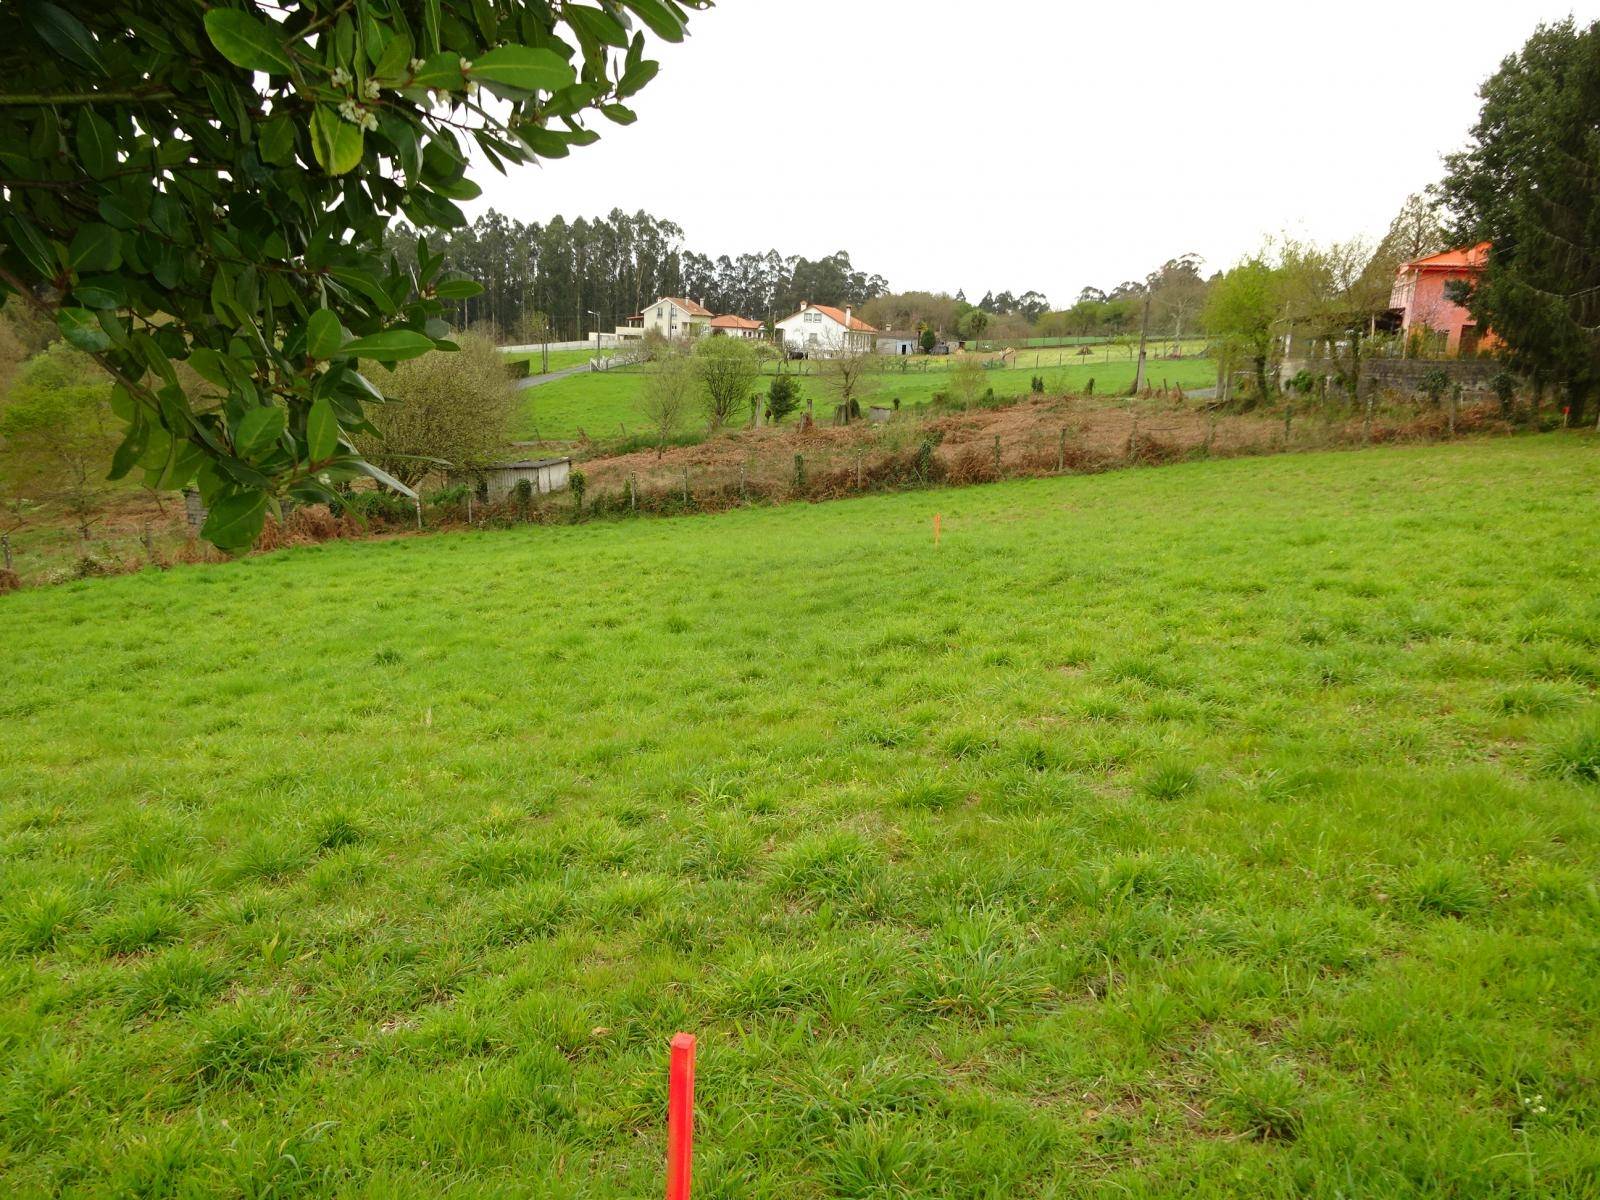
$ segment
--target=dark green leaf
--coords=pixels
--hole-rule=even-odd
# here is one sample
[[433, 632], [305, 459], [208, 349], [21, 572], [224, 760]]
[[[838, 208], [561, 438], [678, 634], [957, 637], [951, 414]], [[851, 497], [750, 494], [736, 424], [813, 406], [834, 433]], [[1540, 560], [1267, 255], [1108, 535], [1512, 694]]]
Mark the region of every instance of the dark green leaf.
[[[72, 290], [72, 295], [82, 306], [93, 309], [113, 309], [122, 307], [124, 299], [120, 291], [95, 283], [81, 282]], [[116, 277], [108, 277], [114, 282]]]
[[101, 196], [97, 206], [100, 214], [104, 220], [115, 228], [123, 230], [131, 230], [137, 228], [140, 222], [137, 214], [122, 198], [111, 195]]
[[338, 449], [339, 423], [332, 405], [327, 399], [314, 402], [308, 413], [306, 432], [307, 454], [310, 462], [319, 463], [331, 457]]
[[619, 97], [625, 98], [638, 92], [654, 78], [659, 69], [659, 63], [653, 60], [644, 60], [626, 71], [618, 84], [617, 91]]
[[74, 346], [87, 352], [104, 351], [110, 347], [112, 341], [102, 328], [93, 312], [80, 307], [62, 307], [57, 314], [57, 324], [66, 340]]
[[287, 113], [281, 113], [274, 116], [262, 125], [258, 137], [258, 153], [263, 161], [276, 164], [286, 161], [293, 153], [295, 134], [295, 127]]
[[150, 432], [150, 425], [137, 410], [134, 415], [128, 432], [114, 453], [107, 478], [111, 480], [121, 480], [137, 464], [144, 453], [147, 446]]
[[285, 45], [285, 39], [276, 27], [242, 11], [226, 8], [213, 8], [204, 15], [205, 29], [213, 45], [230, 62], [245, 69], [272, 74], [290, 74], [294, 66]]
[[473, 62], [469, 75], [473, 78], [501, 83], [527, 91], [554, 91], [575, 82], [575, 72], [570, 64], [553, 51], [518, 45], [506, 45], [486, 52]]
[[266, 513], [267, 495], [260, 491], [243, 491], [221, 496], [210, 506], [207, 518], [201, 530], [201, 535], [223, 550], [241, 550], [249, 548], [260, 534]]
[[562, 9], [563, 15], [578, 33], [600, 43], [620, 48], [626, 48], [628, 41], [626, 31], [615, 18], [601, 10], [567, 2]]
[[258, 407], [250, 409], [239, 422], [233, 438], [237, 451], [244, 455], [254, 455], [266, 449], [282, 435], [286, 426], [286, 414], [283, 409], [275, 407]]
[[452, 52], [434, 53], [424, 60], [421, 67], [411, 81], [411, 86], [450, 91], [460, 90], [464, 85], [460, 55]]
[[314, 359], [325, 360], [335, 356], [343, 341], [343, 331], [337, 315], [329, 309], [319, 309], [312, 313], [307, 323], [306, 344], [306, 353]]
[[623, 5], [638, 15], [652, 31], [665, 40], [674, 43], [682, 41], [685, 33], [684, 21], [663, 0], [622, 0]]
[[340, 351], [341, 356], [363, 357], [380, 361], [396, 361], [417, 357], [435, 349], [433, 341], [421, 333], [405, 329], [394, 329], [355, 339], [345, 344]]
[[7, 223], [7, 231], [16, 246], [42, 279], [54, 279], [59, 265], [53, 246], [33, 224], [19, 215]]
[[190, 365], [202, 378], [219, 387], [227, 387], [230, 381], [224, 365], [223, 356], [215, 350], [205, 347], [196, 347], [191, 351], [188, 361]]
[[352, 268], [333, 267], [327, 273], [334, 279], [370, 298], [380, 311], [386, 314], [392, 313], [397, 309], [394, 301], [371, 274]]
[[470, 298], [481, 294], [484, 290], [484, 286], [474, 280], [468, 279], [453, 279], [443, 281], [437, 285], [436, 294], [440, 299], [457, 300]]
[[635, 113], [630, 109], [622, 104], [610, 103], [601, 106], [601, 112], [615, 123], [626, 125], [632, 124], [637, 118]]
[[91, 109], [85, 107], [76, 115], [75, 144], [80, 158], [86, 171], [95, 178], [103, 178], [110, 174], [117, 166], [115, 133], [110, 124]]
[[81, 272], [110, 271], [121, 265], [120, 235], [107, 224], [89, 223], [79, 227], [69, 247], [68, 262], [72, 268]]
[[94, 38], [78, 19], [54, 4], [40, 1], [26, 7], [31, 21], [42, 40], [69, 61], [104, 75], [106, 70]]

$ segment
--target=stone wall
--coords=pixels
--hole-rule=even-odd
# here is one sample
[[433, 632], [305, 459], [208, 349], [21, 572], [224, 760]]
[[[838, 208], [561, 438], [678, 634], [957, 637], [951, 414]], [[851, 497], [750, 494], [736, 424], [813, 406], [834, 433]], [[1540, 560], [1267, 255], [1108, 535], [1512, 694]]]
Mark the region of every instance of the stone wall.
[[[1421, 392], [1421, 378], [1431, 370], [1442, 370], [1454, 385], [1459, 382], [1465, 394], [1487, 394], [1492, 390], [1491, 380], [1504, 368], [1494, 359], [1410, 359], [1374, 357], [1362, 361], [1362, 386], [1401, 392]], [[1314, 376], [1338, 376], [1341, 372], [1341, 363], [1330, 359], [1287, 358], [1281, 364], [1279, 378], [1282, 383], [1294, 377], [1302, 370]]]

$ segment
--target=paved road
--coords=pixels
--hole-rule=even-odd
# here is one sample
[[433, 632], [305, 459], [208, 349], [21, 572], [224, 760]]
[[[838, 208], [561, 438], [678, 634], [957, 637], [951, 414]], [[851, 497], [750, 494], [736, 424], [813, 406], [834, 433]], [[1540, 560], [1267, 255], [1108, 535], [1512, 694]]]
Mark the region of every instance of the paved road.
[[580, 365], [543, 374], [528, 377], [516, 381], [515, 386], [518, 390], [534, 387], [579, 373], [587, 372], [592, 369], [587, 362]]

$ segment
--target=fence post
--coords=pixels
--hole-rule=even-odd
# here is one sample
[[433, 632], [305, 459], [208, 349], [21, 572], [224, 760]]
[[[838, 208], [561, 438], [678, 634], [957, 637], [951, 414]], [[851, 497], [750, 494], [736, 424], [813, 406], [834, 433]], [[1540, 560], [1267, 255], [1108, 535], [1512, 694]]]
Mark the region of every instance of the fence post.
[[9, 536], [9, 532], [5, 534], [0, 534], [0, 551], [3, 551], [3, 557], [4, 569], [8, 572], [13, 572], [13, 559], [11, 546]]
[[683, 471], [683, 501], [686, 506], [690, 503], [689, 467], [686, 465]]
[[856, 487], [858, 491], [862, 489], [862, 464], [864, 452], [857, 449], [856, 456]]
[[1372, 439], [1373, 401], [1370, 391], [1365, 401], [1363, 428], [1363, 439], [1366, 443], [1370, 443]]
[[[155, 554], [153, 546], [153, 539], [149, 522], [143, 521], [140, 540], [146, 552], [147, 556], [151, 561], [155, 561]], [[9, 561], [6, 566], [9, 568]]]
[[803, 490], [805, 483], [805, 467], [803, 455], [797, 452], [794, 457], [794, 483], [797, 490]]
[[423, 529], [423, 509], [420, 497], [415, 498], [416, 528], [420, 533]]
[[1291, 437], [1293, 410], [1292, 403], [1286, 403], [1284, 414], [1284, 443], [1287, 447]]
[[1126, 457], [1130, 462], [1136, 457], [1139, 432], [1139, 417], [1135, 412], [1126, 447]]
[[1461, 385], [1457, 383], [1452, 386], [1449, 399], [1448, 414], [1448, 435], [1452, 440], [1456, 435], [1458, 404], [1461, 393]]
[[1213, 451], [1214, 437], [1216, 426], [1216, 412], [1208, 410], [1206, 431], [1204, 443], [1204, 453], [1207, 458], [1211, 457]]
[[696, 1040], [692, 1034], [679, 1032], [671, 1039], [670, 1052], [667, 1139], [667, 1167], [666, 1200], [691, 1200], [694, 1086]]
[[637, 508], [638, 485], [636, 473], [630, 472], [629, 479], [629, 492], [630, 512], [637, 513]]
[[747, 498], [746, 491], [746, 463], [741, 459], [739, 470], [739, 497], [741, 504], [745, 502]]

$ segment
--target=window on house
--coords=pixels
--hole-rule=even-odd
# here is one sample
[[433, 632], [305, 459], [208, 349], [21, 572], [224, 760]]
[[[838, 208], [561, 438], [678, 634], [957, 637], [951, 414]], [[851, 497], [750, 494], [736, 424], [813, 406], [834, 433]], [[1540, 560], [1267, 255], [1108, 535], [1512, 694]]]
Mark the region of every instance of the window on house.
[[663, 318], [665, 314], [665, 306], [658, 306], [655, 314], [658, 319]]

